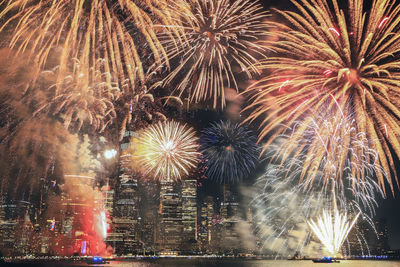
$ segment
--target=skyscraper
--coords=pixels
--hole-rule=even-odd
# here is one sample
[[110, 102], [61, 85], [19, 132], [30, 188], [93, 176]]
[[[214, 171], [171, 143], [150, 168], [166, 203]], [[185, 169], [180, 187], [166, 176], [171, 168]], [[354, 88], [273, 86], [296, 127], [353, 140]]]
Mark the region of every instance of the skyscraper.
[[160, 208], [159, 212], [160, 222], [160, 238], [159, 242], [160, 246], [160, 250], [172, 251], [176, 251], [180, 249], [182, 242], [182, 231], [183, 233], [182, 216], [181, 183], [172, 181], [161, 181], [160, 198]]
[[223, 200], [220, 209], [220, 213], [222, 217], [223, 223], [223, 233], [222, 231], [223, 246], [226, 253], [232, 253], [240, 247], [240, 239], [238, 234], [236, 230], [236, 225], [239, 220], [239, 205], [238, 201], [237, 196], [231, 189], [230, 185], [225, 184], [223, 188]]
[[159, 232], [156, 230], [159, 230], [159, 219], [158, 217], [160, 201], [160, 185], [153, 182], [141, 181], [139, 184], [140, 204], [139, 211], [139, 217], [140, 227], [141, 231], [139, 241], [142, 247], [143, 253], [148, 252], [148, 253], [155, 252]]
[[118, 180], [116, 184], [114, 199], [114, 206], [111, 227], [106, 242], [112, 246], [117, 254], [123, 254], [134, 253], [139, 249], [140, 245], [138, 239], [138, 209], [139, 205], [138, 184], [137, 175], [131, 167], [131, 154], [129, 153], [130, 139], [137, 134], [132, 131], [125, 131], [120, 147], [120, 170]]
[[183, 236], [183, 243], [185, 250], [193, 251], [198, 249], [197, 240], [197, 180], [193, 179], [182, 180], [182, 215], [183, 233], [182, 238]]
[[209, 196], [207, 196], [204, 200], [204, 201], [200, 210], [199, 222], [198, 229], [198, 237], [200, 248], [200, 249], [203, 253], [207, 253], [211, 252], [212, 229], [212, 222], [214, 214], [214, 204], [213, 197]]
[[376, 234], [377, 240], [374, 244], [376, 246], [373, 246], [375, 254], [378, 255], [384, 255], [390, 249], [388, 241], [388, 230], [387, 221], [384, 219], [380, 219], [375, 221]]
[[107, 243], [111, 244], [117, 254], [126, 254], [135, 252], [139, 248], [139, 244], [137, 236], [138, 228], [138, 201], [139, 203], [137, 188], [137, 180], [135, 176], [122, 173], [120, 176], [120, 182], [116, 196], [115, 209], [113, 210], [113, 214], [111, 230], [106, 239]]

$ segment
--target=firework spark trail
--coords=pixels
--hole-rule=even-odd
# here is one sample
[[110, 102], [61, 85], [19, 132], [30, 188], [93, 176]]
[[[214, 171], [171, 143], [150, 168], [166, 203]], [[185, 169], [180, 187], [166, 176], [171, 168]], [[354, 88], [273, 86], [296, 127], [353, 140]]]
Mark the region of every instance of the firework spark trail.
[[[344, 191], [336, 195], [331, 194], [331, 190], [326, 190], [321, 179], [321, 175], [318, 176], [315, 186], [311, 188], [306, 188], [304, 184], [298, 182], [301, 174], [302, 166], [302, 161], [295, 159], [290, 159], [283, 165], [269, 164], [264, 174], [257, 179], [255, 186], [257, 192], [250, 205], [254, 209], [255, 219], [255, 233], [263, 240], [265, 248], [290, 254], [296, 251], [311, 253], [313, 244], [310, 244], [311, 234], [306, 224], [310, 219], [318, 216], [325, 210], [331, 211], [333, 200], [337, 201], [338, 209], [342, 212], [354, 216], [360, 213], [363, 220], [369, 224], [372, 229], [374, 229], [373, 217], [377, 206], [376, 197], [384, 195], [376, 182], [369, 177], [358, 186], [357, 180], [346, 180], [344, 185], [333, 184], [336, 191], [345, 189]], [[369, 188], [365, 191], [363, 188]], [[359, 189], [352, 189], [356, 187]]]
[[[353, 196], [362, 195], [364, 190], [371, 192], [370, 190], [373, 177], [380, 176], [385, 177], [386, 173], [379, 164], [379, 156], [377, 152], [370, 148], [374, 142], [373, 140], [368, 140], [366, 134], [361, 132], [357, 132], [356, 124], [356, 120], [351, 117], [343, 117], [340, 110], [335, 112], [328, 110], [308, 116], [301, 121], [295, 121], [291, 127], [288, 127], [286, 133], [281, 135], [287, 140], [276, 152], [274, 156], [279, 161], [284, 162], [287, 158], [294, 157], [301, 161], [303, 165], [299, 180], [306, 188], [313, 187], [315, 176], [319, 175], [323, 178], [320, 180], [325, 188], [329, 188], [329, 183], [334, 182], [338, 187], [343, 186], [343, 180], [350, 181], [353, 183]], [[339, 187], [338, 194], [343, 191]]]
[[357, 214], [353, 220], [349, 220], [346, 213], [342, 214], [336, 209], [333, 214], [328, 210], [323, 210], [323, 214], [319, 217], [316, 222], [311, 219], [308, 223], [313, 232], [318, 238], [327, 250], [332, 256], [337, 256], [340, 254], [340, 250], [343, 243], [359, 217], [360, 213]]
[[[129, 112], [125, 105], [119, 103], [115, 106], [115, 101], [134, 101], [134, 108], [138, 107], [142, 97], [148, 94], [147, 84], [151, 76], [146, 71], [148, 64], [169, 64], [167, 55], [156, 34], [164, 31], [164, 24], [172, 26], [165, 35], [172, 39], [180, 39], [180, 28], [172, 27], [178, 20], [172, 18], [168, 8], [170, 0], [131, 1], [123, 0], [116, 1], [100, 0], [62, 0], [58, 1], [46, 0], [37, 1], [31, 0], [18, 0], [16, 1], [2, 1], [0, 15], [5, 21], [0, 30], [12, 34], [7, 43], [13, 50], [13, 54], [25, 56], [38, 65], [35, 78], [27, 82], [31, 83], [30, 91], [37, 91], [37, 81], [45, 73], [55, 76], [55, 80], [48, 89], [49, 98], [39, 104], [35, 113], [43, 112], [60, 115], [67, 126], [72, 126], [80, 130], [84, 122], [90, 124], [97, 130], [101, 132], [115, 120], [117, 107], [122, 109], [124, 124], [121, 124], [121, 133], [132, 119], [133, 112]], [[175, 5], [177, 9], [186, 6], [180, 2]], [[75, 106], [79, 110], [73, 110]]]
[[226, 122], [221, 121], [213, 123], [210, 127], [203, 130], [200, 140], [201, 144], [202, 157], [206, 168], [205, 175], [214, 180], [221, 183], [234, 183], [242, 180], [247, 177], [256, 166], [258, 160], [259, 148], [256, 142], [256, 138], [252, 131], [247, 128], [247, 126], [228, 121]]
[[[259, 57], [264, 57], [265, 47], [261, 44], [260, 39], [266, 36], [268, 25], [265, 21], [267, 16], [261, 5], [249, 0], [237, 0], [233, 1], [227, 0], [195, 0], [190, 2], [189, 10], [178, 13], [180, 26], [184, 34], [180, 43], [161, 34], [162, 42], [166, 49], [168, 57], [171, 61], [177, 61], [176, 65], [163, 81], [161, 85], [173, 84], [179, 95], [187, 96], [191, 102], [198, 102], [209, 99], [213, 99], [213, 106], [225, 107], [225, 88], [232, 87], [238, 90], [237, 79], [239, 71], [249, 78], [255, 74], [259, 74], [260, 70], [255, 66]], [[176, 10], [174, 3], [171, 8]]]
[[136, 166], [143, 172], [144, 176], [151, 175], [154, 179], [161, 180], [179, 180], [183, 176], [188, 175], [190, 170], [194, 168], [198, 163], [200, 154], [198, 151], [198, 138], [195, 133], [194, 129], [178, 122], [172, 121], [160, 122], [147, 128], [140, 134], [137, 140], [132, 140], [135, 144], [135, 150], [132, 156]]
[[379, 164], [379, 154], [370, 147], [374, 140], [368, 140], [365, 133], [358, 132], [355, 126], [356, 122], [352, 117], [343, 117], [340, 110], [335, 113], [329, 110], [306, 117], [303, 121], [295, 122], [293, 127], [288, 128], [287, 133], [280, 136], [287, 140], [276, 151], [272, 157], [283, 164], [289, 158], [289, 165], [292, 157], [300, 161], [302, 165], [299, 175], [299, 181], [306, 191], [312, 187], [317, 176], [317, 186], [324, 188], [325, 191], [329, 188], [334, 185], [339, 199], [346, 200], [346, 194], [350, 195], [358, 209], [366, 211], [372, 216], [375, 214], [375, 206], [377, 206], [375, 199], [377, 195], [381, 195], [383, 191], [379, 189], [378, 183], [373, 180], [378, 176], [386, 177], [386, 173]]
[[[19, 53], [27, 50], [42, 70], [51, 60], [52, 53], [58, 53], [60, 58], [58, 64], [60, 69], [58, 82], [64, 80], [64, 72], [68, 71], [71, 60], [78, 60], [81, 68], [73, 74], [78, 75], [82, 74], [86, 77], [95, 76], [94, 71], [99, 70], [94, 66], [102, 61], [101, 72], [107, 73], [115, 79], [119, 79], [125, 93], [135, 89], [135, 81], [140, 80], [143, 84], [145, 80], [145, 73], [140, 55], [137, 37], [132, 36], [127, 25], [135, 25], [135, 34], [140, 33], [144, 43], [150, 47], [155, 61], [168, 63], [165, 51], [156, 36], [156, 29], [153, 22], [160, 22], [173, 25], [173, 21], [166, 7], [169, 1], [150, 1], [142, 2], [121, 0], [117, 2], [113, 1], [101, 0], [90, 1], [86, 0], [63, 0], [59, 1], [43, 0], [39, 1], [25, 0], [3, 2], [4, 8], [0, 14], [2, 18], [12, 15], [1, 28], [2, 30], [16, 22], [16, 27], [9, 43], [10, 47], [16, 48]], [[167, 35], [171, 38], [180, 34], [177, 30]], [[110, 76], [106, 82], [112, 87]], [[149, 15], [146, 10], [152, 11], [153, 17]], [[56, 47], [60, 52], [52, 51]]]
[[[335, 112], [327, 111], [307, 117], [302, 121], [296, 121], [292, 127], [287, 127], [286, 133], [281, 135], [279, 139], [275, 139], [279, 144], [274, 143], [269, 146], [267, 157], [272, 160], [264, 175], [257, 180], [256, 186], [261, 188], [260, 193], [254, 198], [253, 202], [258, 218], [262, 223], [257, 232], [262, 236], [266, 229], [274, 233], [264, 238], [267, 245], [274, 245], [278, 239], [289, 239], [291, 231], [301, 224], [327, 210], [325, 213], [336, 216], [335, 212], [330, 212], [333, 202], [337, 204], [340, 211], [339, 220], [343, 219], [343, 214], [355, 215], [361, 213], [363, 219], [374, 229], [373, 218], [377, 204], [376, 198], [383, 195], [383, 191], [375, 180], [376, 174], [386, 175], [379, 163], [377, 152], [368, 147], [371, 140], [367, 140], [365, 134], [356, 132], [354, 119], [343, 117], [339, 110]], [[294, 244], [297, 250], [304, 250], [303, 246], [309, 242], [310, 234], [306, 234]], [[279, 227], [275, 226], [279, 220]], [[345, 155], [342, 150], [347, 151]], [[320, 220], [327, 223], [325, 219]]]
[[[57, 67], [52, 70], [43, 71], [39, 77], [38, 82], [44, 80], [44, 84], [54, 83], [43, 90], [33, 87], [28, 97], [32, 94], [45, 94], [50, 97], [44, 98], [42, 97], [41, 101], [37, 104], [33, 115], [36, 116], [44, 113], [58, 116], [63, 119], [66, 129], [74, 126], [79, 131], [85, 123], [92, 126], [96, 130], [102, 132], [107, 126], [111, 124], [116, 117], [115, 108], [113, 102], [120, 96], [121, 92], [118, 86], [118, 82], [112, 82], [113, 88], [105, 80], [106, 74], [96, 71], [96, 77], [87, 78], [83, 73], [78, 76], [72, 74], [66, 75], [59, 85], [55, 81], [60, 68]], [[79, 62], [76, 62], [76, 68], [79, 72], [80, 65]]]
[[[277, 11], [288, 23], [274, 23], [279, 41], [274, 44], [272, 48], [276, 53], [265, 60], [261, 67], [271, 74], [249, 88], [247, 92], [253, 94], [252, 101], [247, 108], [253, 110], [248, 120], [253, 120], [259, 117], [265, 116], [261, 126], [260, 140], [277, 130], [268, 142], [270, 142], [284, 131], [280, 124], [290, 125], [310, 109], [317, 110], [324, 108], [327, 100], [331, 102], [330, 106], [334, 106], [336, 100], [341, 107], [345, 117], [354, 114], [356, 132], [364, 133], [367, 139], [378, 141], [371, 144], [371, 148], [379, 154], [379, 161], [388, 176], [378, 175], [379, 184], [384, 189], [385, 179], [393, 192], [392, 172], [395, 157], [390, 150], [392, 149], [396, 155], [400, 155], [400, 126], [399, 122], [400, 106], [400, 94], [398, 89], [400, 84], [399, 58], [395, 56], [400, 50], [400, 40], [397, 33], [400, 27], [400, 6], [393, 0], [374, 1], [366, 15], [363, 0], [348, 0], [348, 9], [341, 10], [337, 0], [329, 1], [292, 0], [300, 12]], [[308, 105], [298, 106], [306, 100]], [[298, 109], [294, 114], [293, 109]]]
[[332, 211], [328, 209], [323, 209], [322, 214], [318, 218], [316, 222], [311, 218], [307, 223], [329, 253], [333, 256], [339, 256], [341, 247], [357, 220], [361, 212], [358, 212], [356, 216], [351, 220], [349, 220], [346, 212], [340, 212], [336, 204], [335, 191], [334, 187], [332, 187], [333, 201], [333, 207]]

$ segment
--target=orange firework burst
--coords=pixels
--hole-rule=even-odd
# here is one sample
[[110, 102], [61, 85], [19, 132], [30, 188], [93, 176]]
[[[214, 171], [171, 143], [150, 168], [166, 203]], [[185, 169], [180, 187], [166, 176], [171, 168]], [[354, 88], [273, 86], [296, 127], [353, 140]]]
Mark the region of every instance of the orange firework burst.
[[[181, 43], [169, 38], [164, 38], [165, 33], [161, 35], [169, 60], [176, 60], [176, 66], [167, 76], [162, 83], [163, 85], [172, 84], [180, 96], [184, 94], [193, 102], [197, 103], [203, 100], [213, 99], [213, 106], [216, 107], [219, 101], [221, 107], [225, 107], [225, 98], [224, 89], [228, 87], [238, 88], [237, 77], [239, 73], [243, 73], [249, 78], [260, 70], [254, 65], [258, 62], [257, 56], [263, 55], [265, 47], [260, 43], [260, 39], [266, 36], [268, 24], [264, 22], [267, 16], [261, 5], [249, 0], [187, 0], [190, 5], [185, 11], [177, 13], [179, 27], [184, 33]], [[171, 4], [172, 8], [176, 10], [175, 4]], [[174, 29], [177, 27], [172, 25], [169, 29]]]
[[184, 175], [188, 175], [190, 170], [196, 166], [199, 160], [198, 143], [198, 138], [195, 133], [194, 129], [178, 122], [172, 121], [160, 122], [147, 128], [140, 134], [135, 143], [135, 150], [133, 154], [133, 160], [135, 165], [139, 166], [145, 176], [149, 175], [153, 178], [159, 180], [178, 180]]
[[[142, 95], [147, 93], [145, 85], [148, 77], [145, 71], [144, 64], [161, 63], [168, 64], [167, 54], [155, 34], [164, 30], [164, 24], [171, 25], [178, 20], [173, 20], [170, 13], [166, 7], [170, 0], [151, 0], [147, 1], [131, 0], [120, 0], [116, 1], [102, 0], [62, 0], [58, 1], [46, 0], [18, 0], [14, 1], [0, 1], [1, 8], [0, 17], [5, 19], [5, 23], [0, 27], [0, 31], [12, 31], [11, 38], [8, 42], [9, 46], [15, 50], [17, 54], [24, 54], [38, 64], [38, 73], [34, 82], [40, 75], [41, 71], [53, 68], [56, 79], [49, 93], [51, 98], [38, 106], [38, 111], [47, 111], [59, 114], [64, 119], [67, 126], [74, 121], [79, 129], [85, 120], [99, 130], [103, 130], [115, 117], [113, 102], [122, 94], [132, 99], [138, 94]], [[180, 36], [179, 28], [172, 30], [166, 35], [173, 39]]]
[[[57, 115], [63, 119], [66, 128], [74, 127], [79, 131], [84, 123], [92, 126], [95, 130], [103, 131], [116, 117], [116, 113], [114, 109], [114, 105], [112, 101], [118, 98], [121, 93], [117, 83], [111, 87], [104, 80], [104, 75], [98, 71], [94, 77], [87, 78], [84, 74], [78, 75], [68, 75], [58, 84], [60, 88], [57, 92], [57, 84], [54, 84], [54, 81], [57, 77], [59, 67], [53, 70], [43, 71], [40, 76], [40, 81], [45, 80], [47, 82], [53, 83], [51, 86], [44, 87], [47, 97], [43, 98], [37, 105], [33, 114], [35, 116], [42, 113]], [[41, 95], [44, 92], [35, 86], [31, 92]], [[76, 68], [79, 69], [79, 63]]]
[[[79, 72], [87, 75], [99, 61], [103, 61], [102, 71], [121, 80], [125, 90], [133, 90], [136, 79], [144, 82], [145, 76], [137, 44], [137, 39], [142, 38], [150, 48], [157, 62], [165, 59], [166, 54], [156, 36], [156, 30], [153, 24], [154, 20], [161, 21], [167, 23], [172, 23], [168, 16], [168, 12], [160, 12], [168, 1], [145, 1], [147, 2], [121, 0], [117, 1], [97, 0], [92, 1], [86, 0], [62, 0], [58, 1], [44, 0], [39, 1], [27, 0], [19, 0], [15, 1], [8, 1], [0, 14], [0, 18], [13, 14], [0, 29], [4, 29], [8, 25], [18, 22], [10, 41], [10, 46], [20, 51], [29, 50], [35, 61], [42, 67], [46, 65], [52, 52], [58, 53], [58, 64], [60, 68], [60, 81], [65, 71], [69, 71], [68, 67], [72, 59], [79, 60], [80, 67]], [[127, 24], [134, 28], [137, 33], [141, 33], [140, 37], [135, 37], [130, 33]], [[151, 11], [157, 19], [152, 18], [147, 11]]]
[[[395, 154], [400, 157], [400, 127], [399, 123], [400, 113], [400, 59], [396, 56], [400, 50], [400, 40], [397, 33], [400, 28], [400, 7], [392, 0], [373, 1], [368, 13], [364, 13], [363, 0], [349, 0], [346, 10], [341, 10], [337, 0], [330, 2], [323, 0], [291, 0], [299, 8], [299, 13], [277, 11], [290, 23], [274, 23], [277, 28], [277, 36], [280, 40], [274, 46], [275, 55], [265, 60], [262, 67], [271, 74], [252, 86], [247, 91], [253, 94], [252, 103], [247, 107], [253, 110], [248, 120], [253, 120], [265, 114], [262, 124], [261, 139], [273, 132], [278, 135], [284, 131], [280, 124], [290, 125], [308, 111], [326, 108], [325, 102], [329, 102], [328, 109], [339, 105], [344, 117], [354, 116], [356, 132], [365, 133], [367, 139], [376, 141], [370, 143], [372, 149], [378, 152], [380, 162], [387, 174], [387, 181], [393, 192], [393, 182], [390, 174], [393, 170]], [[379, 176], [379, 184], [384, 187], [384, 176]]]

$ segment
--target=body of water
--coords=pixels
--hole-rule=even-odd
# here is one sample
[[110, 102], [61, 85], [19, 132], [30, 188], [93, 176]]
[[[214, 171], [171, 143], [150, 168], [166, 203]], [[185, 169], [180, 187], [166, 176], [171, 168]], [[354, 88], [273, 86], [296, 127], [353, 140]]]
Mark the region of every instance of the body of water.
[[[71, 266], [75, 267], [80, 266], [94, 266], [117, 267], [209, 267], [217, 266], [224, 267], [314, 267], [312, 266], [319, 267], [327, 266], [323, 263], [314, 263], [310, 260], [291, 261], [287, 260], [253, 260], [231, 259], [156, 259], [154, 260], [117, 261], [111, 261], [107, 264], [88, 264], [85, 262], [65, 263], [63, 264], [59, 262], [49, 263], [49, 262], [40, 264], [36, 262], [34, 265], [28, 264], [22, 266], [53, 266], [57, 267], [66, 266]], [[389, 261], [357, 260], [343, 260], [338, 263], [329, 263], [329, 266], [340, 267], [400, 267], [400, 261]], [[10, 266], [21, 266], [20, 264], [10, 264]]]
[[[314, 266], [316, 267], [320, 266], [321, 267], [326, 266], [326, 264], [320, 263], [314, 263], [310, 260], [293, 261], [285, 260], [249, 260], [227, 259], [158, 259], [156, 260], [121, 261], [112, 261], [108, 264], [98, 266], [133, 267], [206, 267], [210, 266], [233, 267], [310, 267]], [[375, 266], [384, 267], [400, 267], [400, 261], [387, 261], [343, 260], [338, 263], [330, 263], [329, 266], [340, 267], [377, 267]], [[84, 264], [79, 266], [85, 266]]]

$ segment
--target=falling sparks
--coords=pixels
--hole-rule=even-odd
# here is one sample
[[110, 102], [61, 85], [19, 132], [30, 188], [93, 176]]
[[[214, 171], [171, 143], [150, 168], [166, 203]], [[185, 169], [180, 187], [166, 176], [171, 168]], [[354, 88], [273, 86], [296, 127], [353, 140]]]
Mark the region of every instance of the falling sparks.
[[[80, 72], [73, 72], [76, 77], [83, 75], [87, 77], [95, 74], [89, 69], [93, 68], [97, 70], [96, 65], [102, 64], [100, 71], [109, 75], [106, 82], [110, 86], [110, 78], [119, 79], [124, 90], [134, 90], [136, 81], [145, 82], [145, 74], [137, 40], [130, 34], [130, 30], [127, 25], [135, 25], [136, 34], [140, 33], [151, 50], [155, 61], [167, 61], [165, 51], [156, 36], [156, 31], [153, 21], [161, 21], [166, 24], [174, 24], [166, 8], [168, 0], [132, 1], [113, 1], [97, 0], [93, 1], [83, 0], [62, 0], [58, 1], [46, 0], [41, 1], [25, 0], [17, 1], [8, 1], [0, 15], [1, 18], [11, 16], [0, 29], [4, 30], [8, 25], [13, 25], [14, 21], [18, 23], [8, 45], [20, 52], [27, 50], [34, 61], [39, 62], [40, 69], [49, 64], [50, 58], [54, 53], [58, 54], [59, 60], [58, 64], [60, 69], [57, 81], [64, 79], [72, 61], [78, 60], [80, 65]], [[146, 10], [152, 11], [154, 17], [150, 17]], [[172, 32], [169, 37], [173, 38]], [[57, 51], [53, 51], [55, 47]]]

